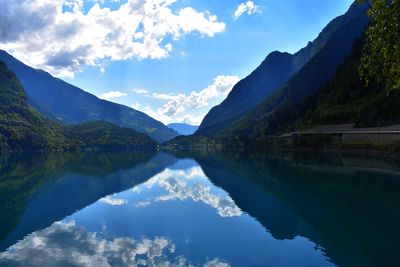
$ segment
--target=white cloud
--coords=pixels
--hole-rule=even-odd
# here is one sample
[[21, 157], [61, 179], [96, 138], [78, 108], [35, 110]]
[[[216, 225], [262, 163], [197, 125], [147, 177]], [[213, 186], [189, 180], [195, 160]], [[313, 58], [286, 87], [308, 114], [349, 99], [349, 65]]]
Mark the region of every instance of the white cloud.
[[127, 204], [127, 201], [123, 199], [115, 198], [114, 198], [110, 196], [108, 196], [101, 198], [99, 201], [106, 204], [113, 206], [119, 206]]
[[149, 91], [145, 89], [141, 88], [136, 88], [132, 89], [133, 92], [137, 94], [141, 94], [145, 95], [149, 94]]
[[198, 116], [193, 115], [189, 114], [187, 114], [182, 117], [181, 116], [181, 120], [178, 119], [177, 121], [175, 118], [174, 122], [175, 121], [188, 124], [191, 125], [197, 125], [197, 126], [201, 124], [201, 122], [203, 119], [207, 112], [204, 113]]
[[[156, 99], [167, 102], [155, 110], [149, 106], [135, 106], [150, 116], [159, 120], [166, 124], [173, 122], [183, 122], [195, 125], [199, 125], [201, 121], [211, 107], [210, 104], [210, 100], [221, 99], [225, 98], [234, 86], [239, 80], [239, 76], [228, 76], [220, 75], [215, 78], [209, 86], [199, 91], [193, 91], [189, 94], [180, 93], [175, 95], [159, 93], [153, 93], [152, 96]], [[197, 111], [201, 111], [199, 115]], [[197, 115], [192, 114], [197, 112]]]
[[139, 102], [136, 101], [136, 102], [130, 105], [130, 107], [136, 110], [140, 110], [142, 106]]
[[237, 19], [242, 15], [246, 13], [246, 14], [251, 15], [257, 13], [261, 13], [261, 8], [252, 1], [246, 1], [248, 2], [244, 2], [239, 5], [234, 13], [233, 17], [236, 19]]
[[103, 94], [99, 95], [99, 98], [106, 100], [111, 100], [113, 99], [122, 97], [127, 96], [127, 93], [122, 92], [118, 91], [109, 91], [111, 92], [107, 92]]
[[157, 93], [153, 93], [153, 97], [157, 99], [164, 100], [173, 100], [181, 97], [185, 97], [185, 95], [183, 94], [174, 95], [168, 94]]
[[75, 72], [81, 71], [87, 66], [95, 66], [103, 69], [106, 62], [133, 59], [158, 59], [167, 57], [173, 48], [172, 42], [189, 33], [198, 33], [202, 36], [212, 37], [216, 34], [225, 30], [225, 24], [218, 20], [216, 16], [207, 11], [201, 12], [190, 7], [174, 10], [170, 6], [179, 0], [129, 0], [115, 10], [103, 7], [96, 1], [89, 10], [83, 11], [84, 0], [0, 0], [2, 11], [0, 18], [0, 47], [31, 66], [43, 69], [57, 76], [73, 76]]

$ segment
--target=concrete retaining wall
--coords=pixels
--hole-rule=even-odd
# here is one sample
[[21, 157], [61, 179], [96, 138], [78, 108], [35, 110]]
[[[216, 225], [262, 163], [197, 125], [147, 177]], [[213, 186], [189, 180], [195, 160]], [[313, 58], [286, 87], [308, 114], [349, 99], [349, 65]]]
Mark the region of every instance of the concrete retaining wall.
[[343, 133], [342, 140], [343, 143], [376, 143], [387, 144], [399, 142], [400, 144], [400, 133]]

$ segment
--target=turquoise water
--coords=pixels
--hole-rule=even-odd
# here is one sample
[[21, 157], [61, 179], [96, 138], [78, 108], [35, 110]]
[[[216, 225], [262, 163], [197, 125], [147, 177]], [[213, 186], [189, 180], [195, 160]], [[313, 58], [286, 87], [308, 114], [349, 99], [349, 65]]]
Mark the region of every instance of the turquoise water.
[[173, 155], [165, 152], [145, 153], [22, 154], [3, 159], [0, 166], [0, 227], [0, 266], [399, 266], [397, 241], [400, 237], [400, 171], [396, 163], [362, 157], [311, 153], [289, 154], [274, 154], [266, 152], [224, 152], [183, 152]]

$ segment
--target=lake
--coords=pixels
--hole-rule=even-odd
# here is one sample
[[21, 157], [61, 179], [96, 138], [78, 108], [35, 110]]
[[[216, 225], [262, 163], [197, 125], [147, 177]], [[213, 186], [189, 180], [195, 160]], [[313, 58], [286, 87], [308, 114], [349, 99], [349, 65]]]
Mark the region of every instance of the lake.
[[183, 151], [172, 154], [166, 152], [104, 153], [45, 153], [19, 154], [0, 158], [0, 266], [400, 266], [399, 254], [400, 226], [400, 164], [371, 157], [326, 153], [281, 153], [244, 151]]

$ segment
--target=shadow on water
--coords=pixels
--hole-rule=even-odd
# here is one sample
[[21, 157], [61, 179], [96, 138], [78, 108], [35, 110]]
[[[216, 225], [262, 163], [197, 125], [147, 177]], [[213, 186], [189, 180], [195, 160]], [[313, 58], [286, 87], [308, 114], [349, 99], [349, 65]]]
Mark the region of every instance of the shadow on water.
[[175, 162], [176, 158], [164, 153], [139, 152], [125, 153], [106, 153], [47, 153], [17, 154], [7, 158], [3, 157], [0, 161], [0, 252], [28, 234], [46, 227], [87, 206], [105, 196], [125, 190], [145, 181]]
[[240, 208], [256, 219], [277, 239], [292, 239], [298, 236], [306, 237], [323, 248], [332, 262], [340, 266], [398, 266], [398, 242], [400, 238], [400, 169], [398, 164], [354, 155], [298, 153], [277, 154], [251, 151], [231, 152], [227, 151], [217, 152], [192, 152], [177, 152], [178, 157], [190, 157], [196, 160], [212, 182], [226, 190]]

